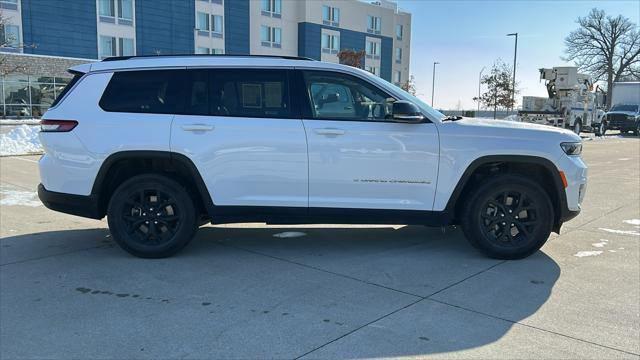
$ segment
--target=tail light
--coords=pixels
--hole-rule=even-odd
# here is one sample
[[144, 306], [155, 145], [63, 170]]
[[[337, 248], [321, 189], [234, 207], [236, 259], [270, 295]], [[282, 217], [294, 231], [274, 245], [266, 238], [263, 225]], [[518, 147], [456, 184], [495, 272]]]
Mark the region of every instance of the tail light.
[[74, 120], [41, 120], [40, 124], [41, 132], [68, 132], [74, 129], [78, 124], [78, 122]]

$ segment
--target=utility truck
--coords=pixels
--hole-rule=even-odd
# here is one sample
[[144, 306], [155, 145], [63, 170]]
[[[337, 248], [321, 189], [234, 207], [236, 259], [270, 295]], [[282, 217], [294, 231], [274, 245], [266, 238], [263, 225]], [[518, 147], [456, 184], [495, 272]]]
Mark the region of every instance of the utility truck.
[[523, 96], [522, 109], [518, 113], [521, 121], [572, 129], [576, 134], [589, 129], [599, 134], [599, 125], [604, 114], [602, 107], [604, 97], [601, 92], [593, 91], [593, 81], [589, 75], [578, 73], [577, 67], [555, 67], [540, 69], [540, 79], [545, 81], [548, 97]]

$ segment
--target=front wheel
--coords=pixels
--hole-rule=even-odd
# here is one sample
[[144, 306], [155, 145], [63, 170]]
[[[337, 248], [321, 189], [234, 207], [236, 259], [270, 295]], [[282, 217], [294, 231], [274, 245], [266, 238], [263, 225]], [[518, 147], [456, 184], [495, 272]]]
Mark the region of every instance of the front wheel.
[[597, 136], [605, 136], [606, 130], [607, 130], [606, 125], [604, 122], [602, 122], [596, 125], [595, 134]]
[[487, 181], [472, 193], [462, 214], [461, 221], [462, 228], [468, 241], [475, 247], [492, 258], [505, 259], [518, 259], [526, 257], [535, 252], [542, 247], [548, 238], [552, 230], [554, 215], [553, 208], [548, 194], [536, 183], [522, 176], [516, 175], [500, 175]]
[[582, 126], [581, 119], [576, 119], [573, 127], [573, 131], [579, 136], [582, 130]]
[[636, 124], [636, 126], [634, 130], [634, 135], [636, 136], [640, 136], [640, 122], [639, 120]]
[[198, 220], [195, 204], [187, 189], [171, 178], [156, 174], [134, 176], [120, 185], [113, 194], [110, 200], [107, 213], [109, 228], [114, 239], [122, 248], [135, 256], [146, 258], [161, 258], [173, 255], [185, 247], [193, 237], [197, 228]]

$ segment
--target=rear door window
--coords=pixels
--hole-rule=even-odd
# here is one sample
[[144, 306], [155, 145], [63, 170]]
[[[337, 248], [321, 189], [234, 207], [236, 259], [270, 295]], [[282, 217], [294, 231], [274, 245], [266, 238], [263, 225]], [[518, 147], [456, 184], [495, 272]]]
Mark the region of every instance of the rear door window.
[[192, 115], [205, 115], [239, 117], [278, 118], [288, 118], [293, 117], [290, 95], [288, 75], [288, 70], [266, 69], [210, 69], [208, 70], [188, 70], [189, 75], [186, 90], [187, 97], [186, 101], [185, 114]]
[[104, 111], [119, 112], [173, 114], [182, 112], [184, 108], [183, 84], [184, 70], [144, 70], [140, 71], [123, 71], [114, 73], [101, 99], [99, 104]]

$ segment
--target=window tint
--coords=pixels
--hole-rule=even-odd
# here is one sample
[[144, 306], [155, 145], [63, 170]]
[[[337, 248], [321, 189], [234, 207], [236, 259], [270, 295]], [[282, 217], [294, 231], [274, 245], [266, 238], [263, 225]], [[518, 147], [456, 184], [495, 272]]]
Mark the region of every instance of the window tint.
[[383, 121], [391, 118], [393, 98], [375, 86], [365, 81], [350, 75], [338, 73], [314, 71], [304, 71], [304, 76], [306, 89], [309, 95], [312, 117], [318, 119], [355, 120]]
[[150, 113], [182, 113], [183, 94], [181, 87], [184, 70], [147, 70], [145, 71], [126, 71], [114, 73], [99, 103], [103, 110], [117, 112]]
[[187, 102], [185, 110], [186, 114], [195, 115], [206, 115], [244, 117], [264, 117], [285, 118], [292, 117], [289, 95], [289, 88], [287, 78], [287, 72], [283, 70], [270, 70], [266, 69], [256, 70], [234, 69], [213, 69], [209, 70], [188, 70], [190, 80], [187, 86]]

